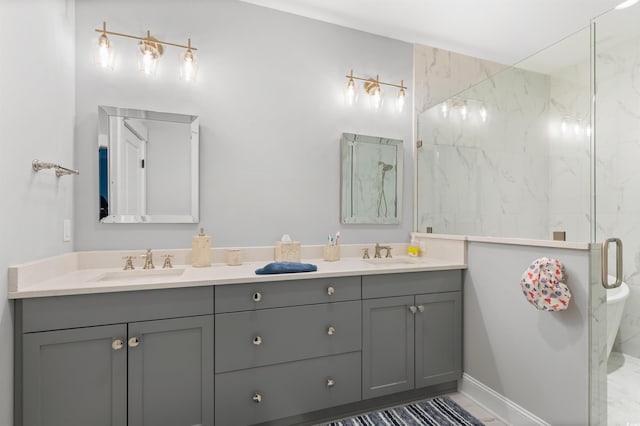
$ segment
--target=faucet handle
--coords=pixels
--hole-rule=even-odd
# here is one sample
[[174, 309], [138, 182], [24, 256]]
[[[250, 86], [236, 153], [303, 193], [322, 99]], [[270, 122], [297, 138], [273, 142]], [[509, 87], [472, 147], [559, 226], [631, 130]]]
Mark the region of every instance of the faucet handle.
[[386, 249], [386, 253], [385, 258], [392, 258], [391, 251], [392, 247], [390, 246], [386, 246], [385, 249]]
[[121, 258], [125, 260], [125, 264], [123, 268], [123, 270], [133, 270], [135, 269], [133, 263], [133, 256], [123, 256], [125, 257]]
[[163, 256], [164, 260], [162, 268], [165, 269], [173, 268], [172, 262], [171, 259], [174, 256], [168, 254]]
[[362, 259], [369, 259], [370, 257], [369, 253], [369, 249], [368, 248], [364, 248], [363, 251], [363, 255]]

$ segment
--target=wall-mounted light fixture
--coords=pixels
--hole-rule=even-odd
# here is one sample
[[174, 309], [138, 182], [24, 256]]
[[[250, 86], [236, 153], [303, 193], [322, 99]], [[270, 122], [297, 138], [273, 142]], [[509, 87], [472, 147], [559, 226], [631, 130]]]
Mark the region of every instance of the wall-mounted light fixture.
[[586, 121], [576, 116], [566, 115], [562, 117], [560, 125], [561, 134], [564, 136], [568, 136], [572, 134], [576, 137], [579, 138], [585, 135], [590, 138], [591, 134], [591, 127]]
[[198, 65], [197, 58], [193, 52], [198, 49], [191, 45], [191, 40], [189, 37], [187, 45], [178, 44], [159, 40], [151, 36], [150, 31], [147, 31], [146, 37], [141, 37], [117, 32], [107, 31], [106, 22], [103, 22], [103, 28], [94, 30], [101, 33], [98, 39], [97, 49], [95, 58], [98, 66], [107, 69], [112, 69], [114, 62], [114, 54], [113, 45], [107, 35], [129, 38], [139, 40], [138, 47], [138, 68], [146, 76], [151, 76], [155, 74], [158, 64], [159, 58], [164, 54], [164, 45], [182, 48], [187, 50], [180, 56], [179, 70], [181, 79], [188, 82], [194, 81], [196, 77], [198, 69]]
[[461, 120], [466, 121], [470, 116], [477, 117], [484, 123], [488, 121], [488, 109], [485, 103], [479, 100], [455, 97], [451, 99], [447, 100], [442, 103], [440, 108], [443, 118], [448, 118], [452, 112], [457, 112], [461, 119]]
[[402, 112], [406, 102], [406, 92], [407, 86], [404, 86], [404, 82], [402, 79], [400, 85], [380, 81], [378, 74], [375, 78], [366, 78], [358, 77], [353, 75], [353, 70], [351, 70], [349, 74], [345, 76], [348, 80], [347, 86], [345, 92], [345, 102], [349, 105], [355, 104], [357, 100], [357, 93], [355, 80], [364, 81], [363, 90], [369, 95], [372, 107], [376, 110], [379, 110], [383, 102], [383, 95], [381, 85], [389, 86], [399, 88], [396, 98], [396, 108], [398, 112]]

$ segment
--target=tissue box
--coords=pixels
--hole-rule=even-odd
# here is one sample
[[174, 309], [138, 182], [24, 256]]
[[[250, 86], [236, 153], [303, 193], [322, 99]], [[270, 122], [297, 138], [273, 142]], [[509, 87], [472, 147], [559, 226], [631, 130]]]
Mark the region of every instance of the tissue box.
[[278, 262], [284, 261], [295, 262], [300, 262], [301, 256], [301, 247], [300, 242], [294, 241], [292, 242], [276, 242], [275, 249], [275, 261]]
[[340, 249], [338, 245], [329, 246], [327, 245], [323, 247], [323, 257], [325, 261], [336, 261], [340, 260]]

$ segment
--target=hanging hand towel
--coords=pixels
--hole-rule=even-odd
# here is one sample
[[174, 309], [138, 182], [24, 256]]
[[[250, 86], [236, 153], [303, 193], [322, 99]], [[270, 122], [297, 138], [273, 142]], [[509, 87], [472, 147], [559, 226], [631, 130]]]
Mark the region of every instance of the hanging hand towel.
[[521, 282], [523, 293], [528, 301], [539, 310], [549, 311], [553, 312], [567, 309], [572, 294], [566, 284], [566, 276], [564, 273], [564, 267], [561, 262], [555, 259], [547, 258], [540, 258], [535, 260], [523, 274]]
[[268, 264], [262, 268], [256, 270], [255, 273], [260, 275], [267, 274], [295, 273], [302, 272], [312, 272], [317, 271], [317, 266], [313, 264], [302, 263], [296, 262], [290, 262], [286, 261], [284, 262], [273, 262]]

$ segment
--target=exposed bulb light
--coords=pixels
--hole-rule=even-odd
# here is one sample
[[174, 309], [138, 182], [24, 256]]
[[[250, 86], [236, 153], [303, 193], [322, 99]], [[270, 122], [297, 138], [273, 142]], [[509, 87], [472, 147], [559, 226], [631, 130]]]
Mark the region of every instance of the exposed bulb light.
[[589, 124], [586, 128], [586, 133], [587, 137], [591, 137], [592, 131], [591, 127]]
[[373, 89], [372, 98], [372, 103], [373, 107], [376, 111], [379, 110], [382, 104], [382, 97], [381, 90], [379, 86], [378, 86]]
[[180, 78], [187, 82], [191, 82], [195, 81], [197, 75], [198, 67], [197, 57], [193, 53], [191, 46], [191, 40], [189, 37], [187, 51], [181, 56], [180, 69]]
[[561, 130], [562, 134], [565, 134], [567, 130], [568, 125], [567, 122], [566, 118], [563, 118], [561, 124]]
[[370, 95], [370, 101], [372, 106], [375, 111], [379, 110], [382, 104], [382, 97], [381, 88], [378, 75], [375, 79], [371, 78], [365, 81], [364, 86], [366, 93]]
[[349, 78], [345, 94], [345, 101], [347, 105], [354, 105], [356, 100], [356, 91], [355, 82], [353, 78], [353, 70], [351, 70], [349, 76], [348, 75]]
[[486, 106], [483, 104], [482, 103], [480, 110], [480, 116], [483, 123], [486, 123], [488, 116], [488, 112]]
[[466, 120], [468, 116], [468, 110], [467, 103], [468, 102], [464, 101], [460, 110], [460, 113], [462, 120]]
[[95, 61], [98, 66], [104, 69], [113, 69], [114, 57], [112, 45], [106, 34], [106, 22], [103, 22], [103, 27], [102, 34], [99, 36], [95, 58]]
[[138, 65], [139, 69], [146, 77], [153, 76], [156, 71], [159, 57], [162, 55], [162, 45], [158, 43], [150, 35], [149, 30], [147, 33], [147, 38], [143, 40], [139, 43], [139, 54]]
[[406, 98], [406, 94], [405, 89], [403, 85], [403, 80], [401, 80], [401, 86], [397, 96], [397, 109], [399, 113], [403, 113]]
[[447, 101], [446, 101], [442, 103], [441, 110], [442, 114], [444, 118], [447, 118], [449, 114], [449, 105]]
[[615, 7], [616, 10], [620, 10], [628, 8], [636, 4], [640, 0], [626, 0], [620, 3], [616, 6]]

